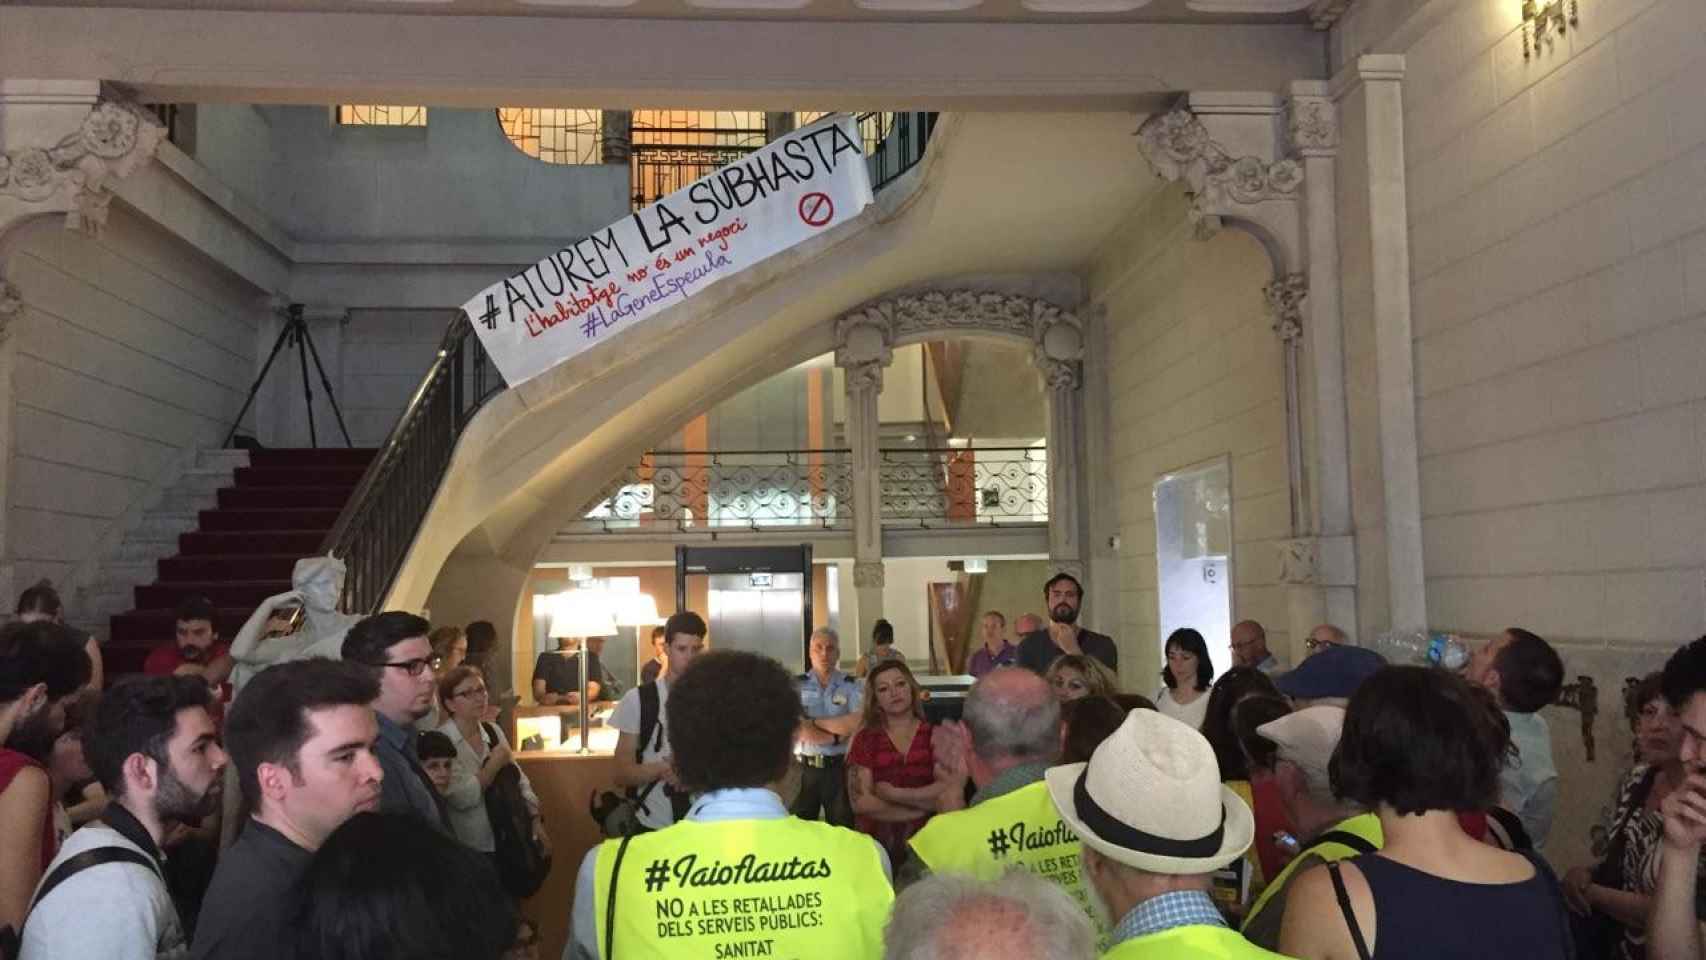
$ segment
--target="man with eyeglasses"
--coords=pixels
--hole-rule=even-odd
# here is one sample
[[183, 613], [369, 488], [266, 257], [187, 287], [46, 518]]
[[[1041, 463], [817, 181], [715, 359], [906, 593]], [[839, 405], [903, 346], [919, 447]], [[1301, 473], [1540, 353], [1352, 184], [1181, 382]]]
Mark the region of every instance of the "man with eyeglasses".
[[430, 623], [421, 617], [403, 611], [389, 611], [360, 620], [346, 633], [341, 650], [344, 661], [364, 664], [373, 669], [379, 683], [379, 694], [372, 704], [380, 733], [375, 749], [383, 774], [379, 807], [380, 811], [414, 813], [451, 836], [450, 822], [444, 800], [434, 788], [418, 760], [415, 749], [416, 723], [433, 712], [434, 671], [439, 663], [428, 638]]
[[1348, 638], [1345, 632], [1337, 626], [1332, 624], [1320, 624], [1313, 629], [1305, 641], [1306, 652], [1304, 656], [1311, 656], [1327, 648], [1348, 643]]

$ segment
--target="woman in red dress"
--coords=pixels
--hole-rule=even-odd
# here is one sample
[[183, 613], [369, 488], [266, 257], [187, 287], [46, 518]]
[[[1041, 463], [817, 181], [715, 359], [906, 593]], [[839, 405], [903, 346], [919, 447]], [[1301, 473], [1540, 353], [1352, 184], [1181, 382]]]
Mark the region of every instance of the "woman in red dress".
[[906, 854], [906, 842], [937, 809], [937, 798], [946, 785], [936, 780], [931, 738], [933, 727], [923, 719], [922, 691], [905, 663], [897, 660], [878, 663], [867, 676], [862, 727], [853, 737], [848, 756], [848, 789], [857, 828], [875, 838], [889, 854], [891, 865], [898, 865]]

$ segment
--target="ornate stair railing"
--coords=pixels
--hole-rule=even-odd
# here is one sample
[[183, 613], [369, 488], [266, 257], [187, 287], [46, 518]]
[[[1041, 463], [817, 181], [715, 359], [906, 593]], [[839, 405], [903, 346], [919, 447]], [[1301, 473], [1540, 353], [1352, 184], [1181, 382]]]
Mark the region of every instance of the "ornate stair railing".
[[[338, 557], [348, 566], [341, 608], [351, 613], [373, 613], [379, 610], [426, 515], [463, 430], [483, 403], [507, 386], [491, 364], [465, 316], [460, 313], [447, 329], [438, 354], [321, 546], [320, 552]], [[921, 160], [937, 117], [935, 113], [895, 112], [882, 142], [868, 158], [874, 190], [888, 186]], [[877, 115], [862, 115], [862, 128]]]
[[464, 314], [459, 313], [448, 328], [433, 361], [402, 414], [323, 541], [320, 553], [339, 557], [347, 566], [342, 608], [355, 613], [377, 612], [435, 495], [459, 437], [474, 414], [489, 398], [506, 387]]

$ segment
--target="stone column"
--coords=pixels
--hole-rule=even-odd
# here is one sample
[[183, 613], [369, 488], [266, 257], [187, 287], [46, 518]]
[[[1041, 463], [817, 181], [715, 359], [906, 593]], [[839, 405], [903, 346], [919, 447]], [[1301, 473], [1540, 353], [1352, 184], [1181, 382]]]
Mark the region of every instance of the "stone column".
[[1411, 312], [1401, 84], [1405, 59], [1399, 55], [1367, 55], [1357, 58], [1333, 83], [1343, 111], [1354, 115], [1365, 142], [1355, 147], [1364, 151], [1366, 177], [1367, 236], [1370, 271], [1366, 284], [1375, 342], [1381, 482], [1384, 503], [1385, 569], [1388, 581], [1389, 625], [1398, 630], [1425, 629], [1428, 624], [1420, 508], [1412, 318]]
[[1290, 148], [1304, 166], [1302, 197], [1307, 270], [1300, 277], [1307, 295], [1298, 312], [1306, 389], [1297, 399], [1309, 442], [1309, 508], [1299, 535], [1310, 534], [1311, 544], [1285, 543], [1281, 570], [1308, 575], [1287, 592], [1295, 657], [1302, 654], [1301, 641], [1316, 623], [1331, 622], [1357, 637], [1354, 546], [1350, 491], [1343, 336], [1339, 286], [1339, 252], [1336, 160], [1339, 148], [1337, 113], [1323, 81], [1294, 81], [1285, 110]]
[[846, 397], [846, 441], [851, 451], [851, 479], [855, 559], [853, 572], [857, 596], [860, 631], [883, 615], [884, 571], [882, 537], [882, 497], [878, 401], [882, 388], [883, 372], [893, 356], [883, 332], [873, 325], [855, 325], [848, 330], [836, 355], [836, 365], [844, 370]]
[[1083, 336], [1076, 324], [1061, 319], [1042, 328], [1033, 351], [1033, 361], [1044, 377], [1049, 409], [1047, 433], [1049, 526], [1048, 533], [1051, 566], [1081, 579], [1084, 574], [1082, 542], [1084, 517], [1081, 508], [1081, 399]]
[[621, 110], [602, 110], [600, 114], [601, 136], [601, 155], [600, 162], [604, 164], [627, 165], [630, 161], [632, 150], [632, 112]]

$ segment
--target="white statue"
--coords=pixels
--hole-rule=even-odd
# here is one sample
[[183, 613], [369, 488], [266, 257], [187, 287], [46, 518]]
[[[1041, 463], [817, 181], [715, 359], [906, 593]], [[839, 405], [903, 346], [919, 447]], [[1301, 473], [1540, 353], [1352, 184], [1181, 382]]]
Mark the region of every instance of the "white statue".
[[[293, 590], [263, 600], [236, 635], [229, 651], [235, 663], [232, 679], [234, 692], [239, 693], [248, 679], [270, 665], [315, 656], [339, 659], [344, 635], [362, 617], [337, 612], [347, 569], [343, 562], [330, 556], [299, 559], [294, 566], [292, 578]], [[303, 609], [302, 621], [296, 631], [275, 637], [269, 627], [276, 616], [288, 616], [295, 605]]]

